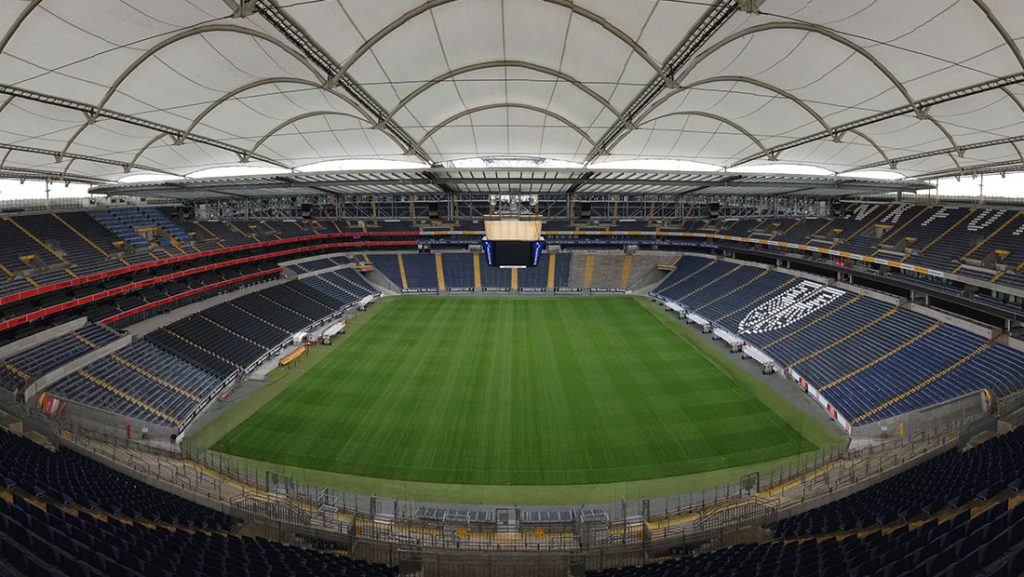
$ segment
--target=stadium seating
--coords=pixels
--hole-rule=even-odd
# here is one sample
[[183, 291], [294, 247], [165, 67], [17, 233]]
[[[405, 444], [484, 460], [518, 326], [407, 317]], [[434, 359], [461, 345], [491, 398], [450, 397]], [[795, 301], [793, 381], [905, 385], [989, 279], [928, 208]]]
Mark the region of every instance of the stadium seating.
[[1024, 567], [1024, 551], [1019, 548], [1024, 539], [1024, 506], [1008, 509], [1004, 502], [973, 519], [968, 512], [941, 523], [934, 519], [913, 529], [905, 525], [890, 532], [877, 531], [846, 537], [739, 545], [692, 557], [687, 557], [641, 566], [591, 573], [592, 577], [631, 577], [818, 576], [834, 575], [902, 577], [968, 577], [987, 566], [985, 575], [1002, 577], [1020, 574]]
[[223, 382], [223, 378], [202, 369], [164, 351], [144, 339], [96, 361], [54, 384], [48, 392], [56, 397], [146, 421], [173, 427], [180, 427], [193, 417]]
[[[385, 577], [397, 575], [397, 570], [352, 559], [328, 552], [309, 550], [256, 538], [243, 538], [219, 534], [168, 529], [163, 527], [149, 528], [142, 524], [124, 522], [115, 518], [103, 520], [87, 515], [74, 515], [51, 506], [44, 510], [16, 497], [10, 503], [0, 500], [0, 554], [13, 568], [26, 575], [52, 575], [90, 577], [197, 577], [217, 575], [230, 575], [239, 577], [274, 576], [313, 577]], [[4, 566], [0, 562], [0, 576]]]
[[822, 393], [839, 412], [854, 425], [870, 423], [986, 388], [1000, 396], [1024, 387], [1024, 354], [1004, 345], [991, 342], [969, 331], [942, 323], [920, 313], [865, 296], [860, 296], [798, 279], [781, 272], [698, 257], [684, 257], [654, 292], [662, 297], [676, 301], [749, 341], [781, 364], [792, 369]]
[[110, 513], [121, 514], [130, 519], [141, 519], [197, 528], [222, 530], [230, 528], [234, 522], [230, 517], [142, 483], [67, 449], [52, 452], [32, 442], [0, 429], [0, 472], [8, 489], [17, 487], [36, 497], [46, 497], [60, 503], [75, 503], [88, 510], [98, 509]]
[[0, 365], [0, 387], [9, 390], [18, 390], [28, 385], [33, 380], [91, 351], [115, 341], [118, 337], [116, 332], [104, 326], [95, 324], [87, 324], [81, 328], [29, 348], [3, 361]]
[[[181, 221], [166, 209], [150, 207], [129, 207], [94, 211], [6, 216], [0, 224], [0, 297], [98, 272], [111, 271], [131, 264], [148, 263], [203, 251], [299, 237], [324, 232], [359, 231], [363, 228], [327, 221]], [[790, 242], [900, 260], [1007, 286], [1024, 287], [1024, 251], [1019, 249], [1024, 230], [1019, 210], [897, 204], [887, 205], [850, 203], [845, 214], [830, 219], [769, 218], [765, 219], [686, 221], [681, 229], [698, 232], [721, 233]], [[378, 268], [400, 287], [416, 290], [433, 290], [438, 284], [435, 255], [402, 255], [408, 262], [404, 286], [395, 255], [374, 255]], [[525, 288], [546, 288], [547, 254], [538, 268], [518, 271], [518, 285]], [[469, 284], [462, 260], [468, 255], [445, 254], [454, 261], [445, 266], [447, 286], [458, 287]], [[506, 289], [510, 284], [510, 273], [481, 267], [482, 285]], [[555, 289], [568, 287], [569, 253], [557, 258]], [[410, 230], [407, 223], [390, 222], [371, 227], [375, 232]], [[632, 221], [615, 227], [627, 232], [649, 227]], [[614, 285], [612, 275], [603, 280], [601, 269], [595, 271], [597, 286]], [[295, 270], [306, 273], [327, 262], [297, 266]], [[601, 244], [605, 240], [580, 237], [575, 241]], [[551, 222], [551, 229], [568, 229], [570, 224]]]
[[398, 255], [404, 265], [405, 275], [407, 280], [408, 288], [413, 289], [438, 289], [438, 283], [436, 257], [432, 254], [409, 253], [409, 254]]
[[304, 278], [298, 281], [309, 287], [334, 298], [348, 306], [367, 296], [377, 292], [351, 268], [347, 268], [328, 272]]
[[873, 527], [899, 520], [907, 521], [922, 515], [932, 514], [947, 506], [958, 507], [974, 500], [992, 498], [1005, 489], [1019, 490], [1024, 482], [1024, 462], [1019, 458], [1024, 452], [1024, 430], [1020, 428], [1005, 435], [990, 439], [966, 452], [950, 451], [876, 485], [808, 512], [781, 521], [774, 526], [775, 533], [781, 537], [821, 534]]
[[[451, 288], [472, 288], [476, 286], [474, 278], [474, 259], [478, 257], [468, 253], [445, 253], [441, 255], [442, 257], [444, 278], [446, 287]], [[407, 269], [407, 276], [410, 271]]]
[[338, 256], [333, 257], [326, 257], [299, 263], [292, 263], [287, 266], [300, 273], [305, 273], [339, 266], [349, 263], [348, 257]]
[[222, 327], [254, 341], [265, 349], [271, 349], [290, 339], [292, 335], [286, 331], [270, 324], [257, 317], [242, 314], [228, 303], [223, 303], [204, 310], [199, 315]]

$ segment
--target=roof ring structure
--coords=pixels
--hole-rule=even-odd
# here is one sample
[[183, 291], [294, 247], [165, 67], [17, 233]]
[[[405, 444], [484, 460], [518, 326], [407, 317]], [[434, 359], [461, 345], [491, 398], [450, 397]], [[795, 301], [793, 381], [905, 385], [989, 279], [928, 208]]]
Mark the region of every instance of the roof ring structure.
[[[540, 0], [544, 2], [562, 7], [598, 25], [627, 45], [660, 76], [666, 76], [660, 64], [643, 49], [633, 38], [601, 16], [568, 0]], [[412, 19], [437, 7], [461, 0], [430, 0], [406, 12], [381, 29], [368, 39], [344, 62], [340, 66], [337, 76], [343, 75], [364, 55], [372, 49], [374, 45]], [[671, 83], [671, 78], [664, 79]]]
[[474, 107], [459, 112], [446, 118], [426, 132], [422, 138], [417, 141], [417, 145], [422, 145], [441, 129], [461, 118], [472, 114], [492, 109], [507, 108], [516, 108], [528, 110], [550, 117], [571, 128], [592, 145], [596, 145], [596, 142], [578, 125], [558, 114], [537, 106], [520, 103], [498, 103]]
[[451, 70], [426, 81], [403, 98], [388, 114], [392, 117], [413, 100], [430, 88], [440, 83], [460, 75], [475, 71], [493, 68], [523, 68], [551, 76], [566, 81], [582, 91], [617, 116], [620, 112], [605, 98], [573, 76], [557, 70], [540, 65], [522, 61], [494, 60], [465, 66]]

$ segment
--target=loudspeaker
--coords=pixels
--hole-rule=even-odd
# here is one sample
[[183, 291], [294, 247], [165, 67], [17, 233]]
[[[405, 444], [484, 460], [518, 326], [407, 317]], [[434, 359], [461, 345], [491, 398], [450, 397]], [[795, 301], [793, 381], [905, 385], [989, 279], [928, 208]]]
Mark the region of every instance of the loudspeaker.
[[581, 202], [577, 204], [579, 208], [580, 219], [591, 219], [591, 206], [589, 202]]
[[714, 218], [719, 217], [721, 209], [721, 202], [709, 202], [708, 207], [709, 217]]
[[841, 217], [843, 214], [843, 205], [837, 200], [833, 200], [830, 207], [831, 217]]
[[435, 220], [439, 219], [439, 203], [433, 202], [428, 204], [428, 214], [430, 219]]
[[303, 219], [309, 220], [311, 217], [312, 209], [312, 205], [308, 203], [303, 203], [301, 206], [301, 215]]

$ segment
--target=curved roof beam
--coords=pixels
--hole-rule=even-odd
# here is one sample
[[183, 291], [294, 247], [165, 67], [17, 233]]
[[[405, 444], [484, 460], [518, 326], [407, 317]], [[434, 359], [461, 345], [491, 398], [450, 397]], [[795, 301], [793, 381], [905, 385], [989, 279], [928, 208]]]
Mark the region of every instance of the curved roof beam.
[[[341, 64], [337, 76], [344, 75], [363, 56], [373, 48], [376, 44], [406, 23], [418, 16], [435, 8], [458, 0], [429, 0], [406, 12], [378, 31], [368, 39], [347, 59]], [[574, 3], [570, 0], [541, 0], [541, 1], [562, 7], [598, 25], [617, 38], [641, 58], [661, 77], [665, 75], [661, 65], [644, 50], [633, 38], [601, 16]], [[670, 77], [665, 80], [671, 82]]]
[[979, 8], [997, 31], [1004, 42], [1011, 51], [1023, 71], [1024, 69], [1024, 56], [1016, 42], [999, 20], [983, 0], [974, 0], [975, 5]]
[[[716, 114], [700, 111], [677, 111], [654, 117], [644, 121], [637, 126], [638, 128], [661, 119], [676, 116], [694, 116], [708, 118], [729, 126], [736, 130], [745, 136], [758, 146], [766, 154], [767, 150], [763, 143], [755, 136], [736, 122]], [[620, 139], [613, 144], [611, 148], [614, 148], [626, 135], [624, 134]]]
[[365, 119], [351, 114], [334, 111], [314, 111], [301, 114], [285, 120], [263, 135], [249, 151], [250, 154], [254, 154], [267, 140], [278, 132], [286, 127], [302, 120], [314, 117], [337, 116], [341, 116], [353, 119], [371, 125]]
[[148, 149], [154, 144], [165, 137], [170, 135], [163, 133], [159, 133], [138, 150], [132, 160], [132, 166], [135, 166], [135, 164]]
[[910, 104], [915, 104], [914, 100], [898, 78], [869, 51], [831, 29], [812, 24], [797, 22], [770, 22], [753, 26], [736, 31], [697, 54], [693, 58], [680, 73], [675, 81], [680, 82], [684, 79], [703, 61], [719, 50], [739, 39], [761, 32], [779, 30], [797, 30], [821, 35], [850, 49], [868, 60], [877, 70], [883, 74]]
[[[195, 117], [189, 126], [185, 129], [183, 138], [187, 138], [206, 116], [218, 107], [242, 93], [263, 86], [273, 84], [298, 84], [323, 89], [327, 92], [341, 99], [361, 113], [363, 112], [353, 101], [346, 96], [333, 90], [324, 88], [322, 83], [317, 82], [297, 77], [273, 77], [256, 80], [241, 86], [226, 93], [209, 105]], [[362, 120], [372, 123], [365, 115]]]
[[799, 22], [770, 22], [742, 29], [727, 36], [713, 45], [695, 55], [674, 81], [678, 84], [683, 80], [703, 61], [719, 50], [737, 40], [750, 35], [767, 31], [782, 30], [796, 30], [820, 35], [844, 46], [855, 52], [870, 62], [878, 71], [884, 75], [903, 97], [918, 113], [919, 117], [930, 120], [940, 131], [954, 147], [958, 146], [948, 131], [936, 120], [928, 116], [926, 111], [921, 109], [900, 80], [879, 60], [869, 51], [856, 43], [831, 29], [817, 25]]
[[868, 143], [873, 146], [882, 158], [886, 164], [892, 164], [888, 156], [882, 148], [871, 138], [859, 130], [851, 129], [849, 132], [857, 136]]
[[533, 111], [552, 118], [558, 121], [562, 124], [572, 129], [593, 146], [597, 143], [578, 125], [558, 114], [542, 108], [528, 104], [514, 103], [498, 103], [496, 104], [484, 105], [464, 110], [446, 118], [429, 130], [422, 138], [417, 141], [417, 144], [421, 146], [436, 133], [443, 128], [455, 121], [469, 115], [487, 110], [503, 108], [515, 108]]
[[[674, 96], [683, 91], [711, 83], [724, 82], [743, 83], [758, 87], [783, 97], [797, 105], [811, 116], [825, 131], [834, 133], [834, 138], [839, 138], [841, 134], [832, 130], [823, 117], [819, 114], [803, 100], [789, 92], [769, 83], [749, 77], [724, 75], [702, 79], [680, 87], [661, 98], [652, 104], [648, 110], [655, 110]], [[887, 154], [874, 140], [858, 130], [849, 130], [854, 134], [873, 146], [887, 164], [889, 161]], [[641, 121], [650, 112], [640, 117]]]
[[3, 53], [7, 45], [19, 28], [21, 24], [25, 21], [31, 12], [40, 4], [42, 0], [32, 0], [25, 7], [14, 21], [0, 41], [0, 54]]
[[641, 126], [645, 117], [676, 95], [684, 91], [708, 84], [723, 82], [744, 83], [761, 88], [789, 100], [807, 112], [825, 130], [832, 130], [826, 122], [820, 115], [804, 101], [798, 97], [772, 84], [746, 76], [723, 75], [702, 79], [675, 89], [651, 104], [648, 108], [638, 119]]
[[[147, 50], [129, 65], [109, 87], [107, 91], [95, 108], [101, 111], [110, 99], [114, 96], [122, 83], [137, 69], [150, 58], [166, 47], [193, 36], [214, 32], [228, 32], [246, 35], [269, 42], [285, 51], [306, 67], [317, 78], [322, 82], [323, 78], [318, 69], [311, 64], [304, 56], [282, 40], [260, 31], [230, 24], [210, 24], [181, 31], [164, 39]], [[63, 148], [65, 153], [82, 132], [96, 120], [94, 116], [88, 120], [73, 134]]]
[[551, 76], [567, 82], [579, 89], [613, 113], [619, 115], [618, 110], [606, 99], [573, 76], [548, 67], [524, 61], [500, 60], [494, 60], [461, 67], [442, 74], [426, 81], [402, 99], [388, 114], [392, 117], [417, 97], [438, 84], [460, 75], [475, 71], [493, 68], [523, 68]]

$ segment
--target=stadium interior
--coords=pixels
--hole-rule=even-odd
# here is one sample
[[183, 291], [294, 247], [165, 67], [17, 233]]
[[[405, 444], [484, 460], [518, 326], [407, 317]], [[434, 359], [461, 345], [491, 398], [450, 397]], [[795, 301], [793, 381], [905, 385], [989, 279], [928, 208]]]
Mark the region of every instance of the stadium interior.
[[1024, 11], [1011, 0], [816, 0], [187, 0], [6, 0], [0, 8], [0, 577], [400, 576], [581, 577], [747, 576], [1013, 577], [1024, 573]]

